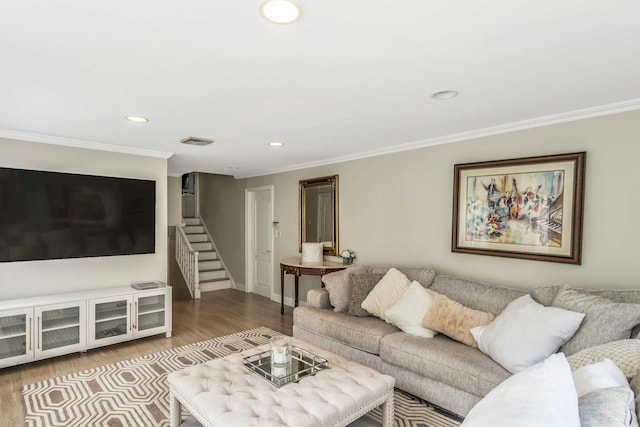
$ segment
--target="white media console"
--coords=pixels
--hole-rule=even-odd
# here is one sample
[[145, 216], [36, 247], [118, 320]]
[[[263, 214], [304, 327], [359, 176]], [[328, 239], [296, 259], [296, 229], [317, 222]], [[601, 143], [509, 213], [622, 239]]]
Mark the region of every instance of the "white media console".
[[172, 286], [162, 285], [154, 289], [137, 290], [130, 286], [60, 294], [20, 299], [0, 301], [0, 368], [75, 352], [81, 352], [93, 348], [162, 333], [170, 338], [172, 330]]

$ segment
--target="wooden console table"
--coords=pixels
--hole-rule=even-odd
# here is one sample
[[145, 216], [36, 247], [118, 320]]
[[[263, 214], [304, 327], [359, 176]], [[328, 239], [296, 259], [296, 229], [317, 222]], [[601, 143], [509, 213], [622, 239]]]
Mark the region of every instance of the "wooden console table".
[[325, 274], [342, 270], [350, 266], [337, 262], [324, 261], [321, 263], [302, 263], [300, 257], [283, 258], [280, 263], [281, 277], [281, 315], [284, 315], [284, 283], [285, 273], [295, 275], [295, 295], [294, 306], [298, 307], [299, 291], [299, 276], [304, 275], [321, 276]]

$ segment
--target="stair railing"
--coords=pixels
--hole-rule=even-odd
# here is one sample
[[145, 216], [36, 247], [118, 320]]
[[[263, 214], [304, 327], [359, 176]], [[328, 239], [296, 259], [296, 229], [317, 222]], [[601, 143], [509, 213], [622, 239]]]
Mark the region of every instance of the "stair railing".
[[185, 224], [177, 224], [176, 243], [176, 259], [189, 290], [192, 298], [199, 299], [201, 296], [199, 278], [198, 260], [199, 252], [194, 250], [184, 230]]

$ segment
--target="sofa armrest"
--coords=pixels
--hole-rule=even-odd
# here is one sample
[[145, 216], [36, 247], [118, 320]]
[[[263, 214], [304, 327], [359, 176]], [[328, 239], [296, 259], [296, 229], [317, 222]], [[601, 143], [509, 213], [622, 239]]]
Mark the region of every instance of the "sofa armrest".
[[307, 305], [311, 307], [323, 309], [333, 308], [330, 303], [328, 291], [324, 288], [316, 288], [308, 291], [307, 296]]

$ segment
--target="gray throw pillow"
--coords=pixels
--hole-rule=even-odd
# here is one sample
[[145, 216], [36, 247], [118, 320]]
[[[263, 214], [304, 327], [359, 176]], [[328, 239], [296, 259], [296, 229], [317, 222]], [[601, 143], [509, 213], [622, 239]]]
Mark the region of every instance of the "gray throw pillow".
[[356, 316], [371, 316], [370, 313], [361, 307], [362, 302], [364, 301], [371, 291], [384, 276], [383, 274], [363, 273], [351, 273], [350, 276], [351, 287], [350, 292], [350, 297], [348, 307], [348, 314]]
[[350, 276], [351, 272], [360, 272], [365, 271], [364, 266], [355, 266], [339, 271], [323, 275], [322, 280], [329, 294], [329, 299], [331, 304], [334, 308], [334, 312], [348, 312], [350, 293], [351, 293]]
[[623, 427], [638, 426], [633, 409], [635, 406], [633, 392], [629, 387], [623, 386], [619, 387], [613, 387], [596, 390], [580, 397], [578, 402], [581, 427]]
[[636, 416], [640, 423], [640, 372], [634, 376], [630, 383], [630, 386], [634, 394], [635, 398], [635, 400]]
[[605, 298], [593, 295], [587, 295], [565, 286], [558, 291], [552, 302], [551, 306], [565, 309], [586, 314], [581, 326], [573, 337], [559, 349], [568, 356], [587, 348], [613, 341], [627, 339], [631, 336], [632, 329], [640, 323], [640, 304], [633, 304], [617, 303]]

